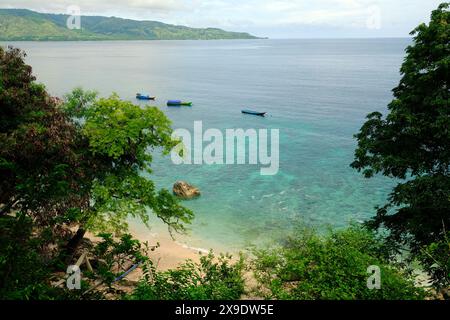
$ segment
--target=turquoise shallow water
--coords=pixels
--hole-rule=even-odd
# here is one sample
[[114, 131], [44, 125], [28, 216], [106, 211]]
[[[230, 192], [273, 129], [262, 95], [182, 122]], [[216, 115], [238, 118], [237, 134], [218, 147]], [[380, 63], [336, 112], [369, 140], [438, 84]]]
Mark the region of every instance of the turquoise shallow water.
[[[328, 226], [342, 227], [353, 221], [362, 221], [373, 215], [375, 205], [383, 203], [392, 185], [390, 181], [381, 177], [367, 181], [350, 168], [356, 143], [353, 138], [368, 113], [377, 110], [384, 111], [388, 102], [392, 99], [391, 90], [401, 77], [398, 72], [409, 39], [385, 39], [355, 40], [169, 41], [142, 42], [14, 43], [26, 50], [39, 80], [45, 83], [53, 94], [62, 95], [77, 85], [98, 90], [103, 96], [115, 91], [123, 98], [133, 100], [136, 91], [148, 92], [159, 97], [155, 103], [173, 120], [174, 128], [192, 129], [194, 120], [202, 120], [204, 128], [256, 128], [280, 129], [280, 170], [277, 176], [261, 176], [258, 167], [248, 165], [218, 166], [173, 165], [169, 158], [155, 157], [153, 177], [160, 187], [170, 188], [177, 179], [186, 180], [200, 187], [203, 193], [201, 198], [185, 203], [197, 216], [191, 228], [191, 237], [186, 240], [191, 246], [241, 248], [247, 244], [268, 241], [285, 233], [297, 222], [321, 228]], [[195, 102], [193, 108], [169, 109], [163, 104], [166, 100], [179, 98]], [[250, 117], [239, 113], [244, 108], [263, 110], [269, 112], [268, 118]]]

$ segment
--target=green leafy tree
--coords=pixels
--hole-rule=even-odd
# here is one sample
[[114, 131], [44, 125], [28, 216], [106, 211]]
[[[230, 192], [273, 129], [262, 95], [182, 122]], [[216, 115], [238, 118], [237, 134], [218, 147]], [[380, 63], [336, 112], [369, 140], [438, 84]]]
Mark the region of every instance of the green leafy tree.
[[0, 47], [0, 174], [2, 178], [0, 185], [0, 215], [9, 213], [13, 210], [20, 210], [32, 213], [36, 224], [49, 225], [55, 217], [64, 215], [67, 210], [78, 205], [78, 181], [81, 177], [80, 172], [76, 170], [78, 158], [74, 151], [75, 145], [76, 130], [62, 110], [58, 109], [55, 101], [46, 92], [44, 86], [35, 83], [31, 68], [24, 63], [25, 53], [15, 48], [4, 49]]
[[[256, 251], [253, 267], [259, 287], [256, 293], [268, 299], [293, 300], [399, 300], [422, 299], [425, 295], [422, 289], [415, 287], [414, 282], [400, 267], [392, 264], [384, 243], [377, 238], [373, 233], [359, 227], [352, 227], [347, 230], [335, 232], [331, 232], [327, 235], [321, 236], [308, 229], [301, 229], [294, 235], [286, 239], [281, 246]], [[370, 266], [378, 266], [381, 272], [380, 277], [380, 289], [368, 289], [367, 282], [370, 275], [367, 271]]]
[[127, 230], [127, 218], [131, 216], [140, 218], [147, 225], [149, 221], [149, 209], [171, 229], [179, 233], [184, 231], [184, 225], [190, 223], [193, 217], [192, 212], [180, 205], [179, 201], [167, 190], [157, 190], [152, 182], [148, 177], [151, 173], [150, 164], [152, 160], [151, 151], [160, 150], [167, 155], [178, 141], [172, 140], [170, 122], [163, 112], [155, 107], [141, 108], [129, 102], [120, 100], [116, 94], [108, 98], [97, 99], [95, 93], [77, 89], [67, 97], [63, 107], [81, 133], [78, 151], [83, 160], [80, 165], [87, 178], [83, 187], [85, 203], [76, 214], [80, 227], [76, 235], [68, 245], [69, 253], [73, 252], [86, 230], [122, 232]]
[[44, 87], [36, 83], [30, 66], [24, 63], [25, 53], [17, 49], [0, 47], [0, 174], [2, 178], [0, 184], [0, 297], [4, 299], [52, 299], [58, 296], [63, 298], [65, 293], [51, 287], [48, 281], [59, 245], [65, 236], [63, 225], [58, 219], [65, 216], [70, 209], [81, 204], [78, 196], [80, 172], [76, 170], [79, 159], [74, 151], [77, 133], [76, 128], [62, 110], [57, 108], [57, 101], [47, 94]]
[[0, 138], [0, 172], [3, 178], [0, 187], [0, 205], [1, 215], [17, 209], [30, 215], [38, 225], [59, 228], [65, 224], [80, 223], [80, 229], [67, 245], [67, 252], [70, 257], [79, 245], [87, 229], [95, 231], [126, 231], [126, 218], [132, 216], [141, 218], [144, 223], [149, 223], [149, 209], [173, 230], [183, 232], [185, 224], [190, 222], [193, 217], [192, 212], [186, 209], [166, 190], [157, 190], [149, 178], [152, 149], [162, 150], [167, 154], [176, 143], [171, 138], [170, 122], [160, 110], [150, 107], [143, 109], [114, 95], [108, 99], [97, 99], [95, 94], [78, 89], [68, 96], [66, 102], [61, 107], [46, 92], [44, 87], [35, 83], [31, 68], [24, 63], [25, 54], [17, 49], [0, 50]]
[[368, 224], [374, 228], [386, 228], [389, 232], [388, 240], [399, 245], [405, 245], [416, 256], [420, 253], [423, 247], [439, 241], [450, 224], [450, 116], [449, 93], [450, 71], [450, 3], [443, 3], [432, 14], [429, 25], [422, 24], [413, 31], [414, 39], [413, 44], [407, 48], [407, 55], [401, 69], [402, 78], [399, 85], [393, 90], [395, 99], [389, 104], [389, 114], [384, 118], [380, 112], [371, 113], [357, 136], [358, 146], [352, 167], [360, 171], [369, 178], [378, 173], [397, 179], [403, 180], [394, 189], [386, 206], [378, 209], [376, 217]]
[[[184, 226], [193, 219], [192, 212], [181, 206], [179, 201], [166, 190], [157, 190], [149, 178], [152, 151], [157, 149], [167, 153], [177, 142], [171, 140], [170, 122], [158, 108], [141, 108], [114, 96], [108, 99], [97, 99], [95, 93], [85, 93], [81, 90], [75, 90], [63, 105], [47, 94], [45, 87], [36, 83], [30, 67], [24, 63], [25, 53], [17, 49], [0, 47], [0, 176], [0, 216], [1, 240], [0, 263], [0, 287], [1, 297], [22, 298], [50, 298], [55, 291], [49, 285], [49, 277], [52, 271], [61, 270], [61, 257], [70, 260], [84, 237], [86, 230], [124, 232], [127, 228], [126, 219], [130, 216], [139, 217], [144, 223], [149, 224], [149, 211], [153, 213], [173, 230], [180, 232], [184, 231]], [[78, 224], [80, 228], [71, 239], [69, 225]], [[18, 257], [14, 251], [25, 253]]]

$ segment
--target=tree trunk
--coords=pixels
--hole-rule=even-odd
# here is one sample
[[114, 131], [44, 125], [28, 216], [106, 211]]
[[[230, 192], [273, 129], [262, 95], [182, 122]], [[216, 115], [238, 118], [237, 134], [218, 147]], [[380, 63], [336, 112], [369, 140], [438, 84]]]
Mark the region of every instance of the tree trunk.
[[80, 226], [76, 233], [69, 241], [66, 246], [65, 250], [65, 254], [67, 258], [67, 261], [70, 261], [73, 257], [80, 244], [83, 239], [86, 232], [84, 228]]
[[0, 210], [0, 216], [2, 216], [6, 214], [10, 213], [11, 210], [17, 203], [14, 199], [10, 201], [2, 206]]

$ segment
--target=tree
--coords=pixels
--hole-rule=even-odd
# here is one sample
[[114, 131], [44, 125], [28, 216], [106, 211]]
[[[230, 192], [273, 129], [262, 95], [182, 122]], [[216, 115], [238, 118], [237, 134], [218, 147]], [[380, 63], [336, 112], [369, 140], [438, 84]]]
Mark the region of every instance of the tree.
[[76, 89], [66, 97], [66, 103], [62, 106], [66, 113], [70, 115], [73, 125], [77, 127], [80, 133], [80, 138], [78, 151], [81, 159], [80, 170], [87, 176], [81, 188], [86, 203], [77, 210], [76, 215], [80, 225], [78, 232], [68, 245], [68, 254], [73, 253], [86, 230], [119, 232], [128, 230], [126, 220], [128, 216], [138, 217], [147, 225], [149, 220], [148, 211], [149, 209], [171, 229], [180, 232], [184, 231], [184, 224], [190, 223], [193, 217], [192, 212], [180, 205], [179, 201], [167, 190], [156, 190], [154, 184], [148, 177], [151, 173], [150, 165], [152, 158], [150, 151], [157, 149], [166, 154], [178, 143], [171, 138], [172, 132], [168, 118], [156, 107], [141, 108], [126, 101], [121, 101], [116, 94], [107, 99], [97, 99], [95, 93]]
[[[25, 53], [18, 49], [0, 47], [0, 174], [2, 178], [0, 187], [0, 297], [15, 299], [36, 299], [77, 298], [63, 290], [51, 287], [49, 279], [54, 271], [61, 271], [61, 263], [70, 259], [83, 238], [85, 230], [125, 232], [127, 227], [126, 220], [128, 216], [140, 217], [145, 223], [149, 223], [149, 209], [175, 231], [184, 232], [184, 226], [194, 218], [192, 212], [181, 206], [179, 201], [166, 190], [157, 190], [149, 177], [152, 149], [162, 149], [166, 154], [177, 142], [171, 139], [170, 122], [160, 110], [150, 107], [143, 109], [128, 102], [122, 101], [115, 95], [107, 99], [97, 99], [96, 94], [78, 89], [69, 95], [63, 104], [47, 94], [44, 86], [36, 83], [30, 67], [24, 63]], [[67, 244], [71, 234], [69, 227], [78, 224], [80, 228]], [[131, 245], [135, 241], [125, 241]]]
[[166, 190], [157, 190], [149, 177], [152, 150], [161, 149], [167, 154], [177, 142], [171, 139], [170, 121], [159, 109], [150, 107], [143, 109], [129, 102], [121, 101], [115, 94], [108, 99], [97, 99], [95, 93], [78, 89], [68, 96], [65, 103], [60, 105], [45, 92], [45, 87], [36, 83], [30, 66], [24, 63], [25, 54], [21, 50], [10, 48], [6, 50], [0, 48], [0, 172], [2, 176], [0, 187], [0, 209], [2, 215], [18, 210], [31, 217], [37, 227], [50, 227], [56, 233], [69, 224], [78, 223], [81, 227], [67, 245], [67, 252], [69, 259], [83, 238], [86, 230], [123, 232], [127, 229], [126, 219], [130, 216], [139, 217], [145, 224], [149, 222], [148, 209], [173, 230], [184, 231], [184, 225], [192, 221], [193, 213], [182, 206], [178, 200]]
[[432, 14], [430, 24], [420, 24], [411, 34], [415, 37], [412, 45], [407, 48], [407, 54], [401, 69], [402, 78], [398, 86], [393, 90], [394, 100], [388, 105], [389, 113], [384, 119], [380, 112], [371, 113], [357, 136], [358, 144], [355, 154], [355, 161], [350, 165], [369, 178], [379, 173], [392, 178], [402, 180], [393, 190], [386, 205], [378, 209], [376, 217], [368, 224], [374, 229], [385, 227], [389, 232], [388, 241], [407, 246], [415, 257], [424, 247], [442, 239], [450, 223], [450, 114], [449, 95], [450, 67], [450, 3], [443, 3]]
[[32, 212], [35, 223], [43, 225], [48, 225], [54, 217], [62, 215], [70, 208], [76, 206], [78, 202], [77, 191], [79, 175], [73, 170], [76, 166], [78, 159], [74, 150], [75, 146], [76, 128], [68, 121], [68, 117], [56, 107], [56, 102], [46, 92], [44, 86], [35, 83], [35, 79], [32, 73], [31, 67], [24, 63], [25, 54], [18, 49], [10, 48], [6, 50], [0, 47], [0, 172], [2, 179], [0, 186], [0, 194], [1, 214], [5, 214], [14, 209], [19, 209], [25, 212]]
[[69, 209], [78, 206], [79, 202], [77, 181], [80, 177], [75, 170], [78, 159], [74, 151], [76, 130], [62, 110], [58, 110], [56, 101], [46, 93], [44, 86], [35, 83], [31, 67], [24, 63], [25, 53], [17, 49], [11, 48], [4, 49], [0, 47], [0, 174], [2, 178], [0, 182], [0, 294], [1, 298], [46, 299], [61, 294], [60, 290], [53, 289], [47, 281], [50, 275], [55, 248], [65, 235], [62, 231], [62, 223], [58, 223], [58, 218], [65, 216]]

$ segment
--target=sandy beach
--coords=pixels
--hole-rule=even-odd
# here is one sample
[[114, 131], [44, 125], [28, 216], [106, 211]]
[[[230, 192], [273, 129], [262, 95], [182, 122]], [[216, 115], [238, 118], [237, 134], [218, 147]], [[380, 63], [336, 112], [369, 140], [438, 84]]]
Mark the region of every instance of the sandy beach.
[[202, 254], [207, 254], [208, 250], [201, 248], [192, 248], [171, 237], [168, 231], [152, 232], [151, 230], [143, 229], [138, 230], [137, 228], [130, 227], [131, 235], [143, 243], [148, 242], [149, 246], [154, 246], [158, 244], [160, 245], [155, 251], [148, 253], [157, 266], [158, 270], [163, 270], [174, 269], [182, 263], [189, 259], [198, 262]]
[[[174, 235], [175, 239], [173, 239], [168, 231], [163, 229], [157, 230], [152, 229], [150, 230], [143, 226], [130, 225], [129, 232], [133, 237], [143, 243], [147, 242], [150, 248], [159, 245], [154, 251], [149, 251], [149, 255], [156, 265], [159, 271], [163, 271], [176, 268], [181, 264], [190, 259], [195, 262], [199, 262], [201, 256], [207, 254], [212, 249], [216, 255], [226, 251], [215, 248], [200, 248], [192, 247], [184, 243], [183, 239], [190, 236]], [[92, 233], [87, 233], [85, 237], [94, 242], [97, 242], [101, 240]]]

